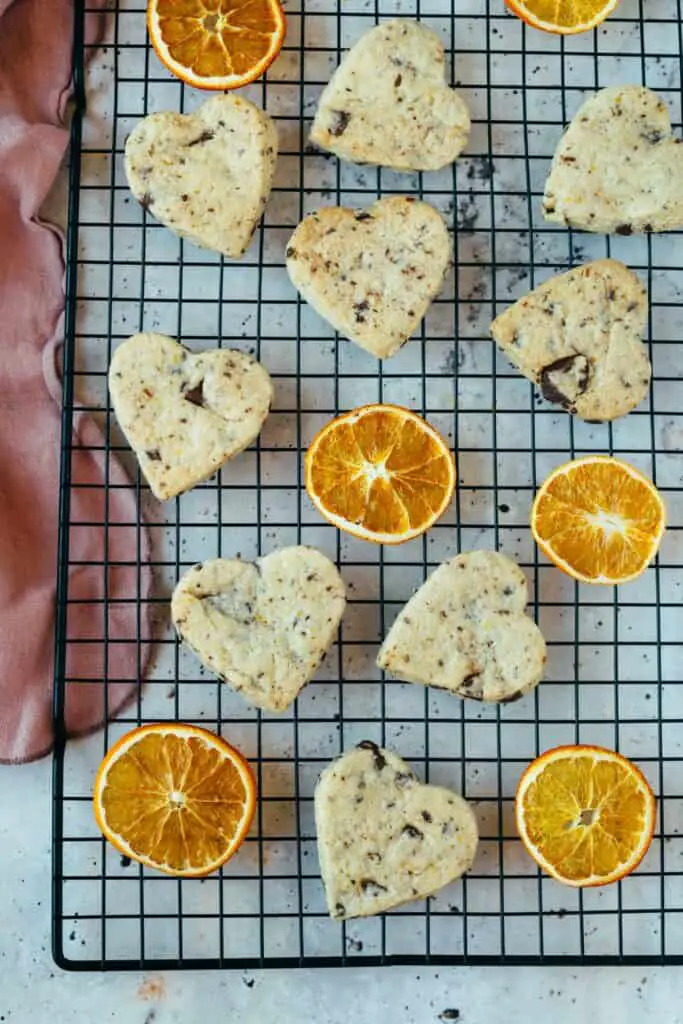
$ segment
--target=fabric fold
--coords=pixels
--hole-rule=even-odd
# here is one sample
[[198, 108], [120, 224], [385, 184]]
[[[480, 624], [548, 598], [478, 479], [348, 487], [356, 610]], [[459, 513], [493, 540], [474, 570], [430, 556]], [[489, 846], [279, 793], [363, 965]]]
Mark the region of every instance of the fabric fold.
[[[57, 403], [56, 356], [61, 340], [65, 296], [63, 246], [57, 230], [40, 222], [39, 211], [55, 180], [68, 147], [69, 135], [64, 119], [71, 79], [73, 0], [0, 0], [0, 762], [22, 762], [46, 754], [53, 746], [52, 681], [58, 526], [61, 411]], [[66, 731], [73, 736], [94, 730], [137, 694], [151, 651], [149, 537], [139, 518], [135, 492], [117, 460], [105, 450], [103, 434], [91, 416], [75, 409], [70, 459], [71, 493], [65, 716]]]

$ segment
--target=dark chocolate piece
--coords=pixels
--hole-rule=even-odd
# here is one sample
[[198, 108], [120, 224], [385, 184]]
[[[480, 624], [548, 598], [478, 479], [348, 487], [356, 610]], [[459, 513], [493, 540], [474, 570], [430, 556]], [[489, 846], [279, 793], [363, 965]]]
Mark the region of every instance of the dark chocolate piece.
[[333, 119], [329, 129], [330, 134], [336, 137], [341, 136], [346, 130], [351, 119], [351, 114], [346, 111], [331, 111]]
[[375, 767], [379, 772], [386, 766], [387, 762], [380, 749], [373, 741], [367, 740], [363, 740], [357, 745], [359, 749], [365, 749], [372, 752]]
[[[547, 401], [559, 404], [568, 411], [573, 411], [576, 398], [585, 392], [588, 386], [590, 375], [589, 363], [583, 355], [575, 354], [563, 357], [543, 368], [540, 377], [540, 385], [543, 396]], [[575, 394], [572, 398], [562, 390], [559, 382], [552, 377], [565, 375], [575, 388]]]
[[192, 404], [202, 408], [204, 407], [203, 384], [203, 379], [194, 388], [183, 390], [183, 398]]

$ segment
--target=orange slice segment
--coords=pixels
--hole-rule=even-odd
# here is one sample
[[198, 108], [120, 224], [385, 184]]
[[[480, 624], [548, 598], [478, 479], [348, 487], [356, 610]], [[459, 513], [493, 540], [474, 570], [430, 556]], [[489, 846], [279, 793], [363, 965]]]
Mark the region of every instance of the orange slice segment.
[[655, 825], [656, 801], [648, 782], [636, 766], [618, 753], [600, 747], [578, 745], [553, 748], [532, 762], [520, 778], [515, 799], [516, 824], [521, 838], [528, 852], [544, 871], [566, 884], [577, 887], [604, 885], [623, 878], [637, 867], [650, 845]]
[[532, 27], [551, 33], [569, 35], [585, 32], [595, 27], [605, 20], [618, 6], [619, 0], [505, 0], [507, 7], [516, 15]]
[[455, 464], [446, 442], [428, 423], [411, 411], [397, 406], [376, 404], [359, 408], [336, 418], [319, 432], [308, 449], [305, 461], [305, 483], [309, 495], [316, 508], [334, 525], [360, 538], [384, 544], [399, 544], [422, 534], [441, 516], [451, 501], [455, 484]]
[[238, 88], [262, 76], [280, 51], [285, 36], [285, 16], [279, 0], [149, 0], [147, 15], [148, 32], [157, 56], [173, 74], [190, 85], [204, 89], [225, 90]]
[[588, 456], [560, 466], [546, 480], [536, 495], [531, 514], [531, 527], [535, 541], [555, 565], [576, 579], [588, 583], [612, 585], [624, 583], [641, 575], [657, 552], [665, 529], [666, 511], [662, 498], [653, 483], [633, 467], [614, 458], [602, 456]]
[[255, 784], [249, 767], [240, 753], [221, 738], [199, 727], [171, 722], [141, 727], [126, 734], [108, 751], [98, 770], [94, 790], [94, 811], [98, 825], [105, 836], [120, 852], [148, 866], [173, 875], [185, 877], [203, 876], [217, 869], [237, 851], [250, 826], [255, 808]]

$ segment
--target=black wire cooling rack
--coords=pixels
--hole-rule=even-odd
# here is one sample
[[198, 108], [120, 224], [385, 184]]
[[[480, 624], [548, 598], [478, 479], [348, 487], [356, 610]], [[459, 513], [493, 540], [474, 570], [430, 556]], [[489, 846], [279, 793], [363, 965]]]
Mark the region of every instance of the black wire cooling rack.
[[[169, 77], [147, 45], [143, 0], [121, 0], [109, 16], [104, 49], [90, 52], [84, 41], [87, 22], [102, 15], [77, 2], [75, 61], [77, 100], [72, 146], [56, 689], [57, 744], [54, 795], [54, 952], [59, 965], [73, 969], [238, 967], [355, 964], [683, 962], [683, 813], [682, 480], [683, 263], [681, 234], [604, 238], [545, 225], [539, 203], [555, 144], [585, 95], [608, 84], [643, 82], [667, 100], [675, 126], [681, 124], [681, 0], [625, 0], [602, 29], [564, 40], [529, 29], [492, 0], [287, 0], [287, 44], [265, 79], [244, 91], [277, 119], [281, 146], [276, 181], [262, 227], [244, 260], [232, 263], [175, 238], [129, 198], [122, 166], [123, 141], [138, 118], [155, 109], [190, 110], [205, 98]], [[148, 516], [156, 578], [153, 598], [145, 599], [138, 570], [133, 635], [110, 637], [111, 493], [114, 452], [130, 469], [137, 514], [131, 524], [138, 554], [144, 547], [142, 515], [155, 507], [117, 430], [107, 398], [106, 371], [112, 350], [139, 329], [162, 330], [195, 349], [224, 345], [250, 350], [268, 366], [276, 386], [276, 404], [258, 443], [213, 480]], [[311, 806], [315, 779], [329, 760], [364, 737], [395, 747], [426, 779], [451, 785], [474, 803], [483, 839], [473, 871], [432, 898], [380, 917], [339, 925], [325, 915]], [[351, 596], [337, 644], [292, 711], [280, 716], [257, 712], [203, 671], [194, 657], [177, 645], [168, 624], [168, 595], [178, 576], [196, 560], [222, 555], [250, 557], [296, 541], [316, 545], [338, 562]], [[105, 749], [134, 724], [169, 719], [196, 722], [223, 733], [253, 760], [261, 796], [250, 839], [220, 873], [203, 880], [172, 880], [123, 860], [99, 835], [89, 807], [93, 776]], [[394, 359], [381, 363], [335, 335], [295, 294], [284, 271], [285, 241], [304, 213], [323, 204], [364, 204], [391, 192], [422, 195], [444, 212], [455, 233], [455, 272], [416, 336]], [[377, 647], [401, 604], [440, 560], [476, 547], [496, 547], [520, 561], [532, 585], [532, 608], [549, 642], [548, 677], [534, 694], [514, 705], [486, 708], [441, 692], [385, 680], [373, 665]], [[488, 334], [489, 323], [509, 302], [560, 270], [609, 253], [638, 271], [650, 294], [648, 337], [655, 372], [648, 402], [613, 425], [587, 425], [550, 406], [501, 358]], [[306, 140], [317, 98], [344, 50], [375, 22], [397, 15], [418, 18], [441, 34], [453, 63], [452, 77], [470, 106], [474, 126], [465, 157], [441, 173], [408, 175], [346, 164], [311, 149]], [[302, 489], [301, 456], [314, 432], [338, 412], [378, 399], [406, 404], [423, 414], [448, 437], [458, 456], [459, 487], [450, 512], [426, 536], [394, 550], [347, 538], [320, 521]], [[542, 876], [520, 847], [511, 813], [515, 781], [534, 755], [561, 742], [594, 742], [618, 749], [642, 765], [659, 798], [658, 831], [637, 874], [607, 889], [575, 891]], [[579, 587], [540, 558], [527, 528], [531, 496], [550, 468], [585, 452], [614, 452], [651, 474], [668, 501], [670, 525], [657, 563], [638, 581], [619, 589]], [[103, 557], [93, 564], [102, 575], [103, 712], [107, 712], [110, 644], [132, 642], [143, 661], [143, 602], [148, 599], [161, 634], [146, 684], [129, 708], [95, 737], [64, 745], [64, 700], [79, 680], [70, 676], [70, 571], [81, 564], [70, 545], [77, 445], [69, 439], [75, 408], [88, 408], [104, 429], [105, 488], [102, 497]]]

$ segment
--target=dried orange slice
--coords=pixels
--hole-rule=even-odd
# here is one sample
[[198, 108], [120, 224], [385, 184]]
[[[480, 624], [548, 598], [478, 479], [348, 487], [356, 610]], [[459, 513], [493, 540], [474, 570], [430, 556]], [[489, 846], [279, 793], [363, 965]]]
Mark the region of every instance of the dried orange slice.
[[588, 456], [560, 466], [546, 480], [536, 495], [531, 512], [531, 527], [535, 541], [555, 565], [576, 579], [588, 583], [611, 585], [624, 583], [641, 575], [657, 553], [665, 528], [666, 510], [661, 496], [652, 482], [632, 466], [614, 458], [603, 456]]
[[190, 85], [203, 89], [226, 90], [242, 87], [263, 75], [280, 51], [285, 36], [285, 16], [279, 0], [148, 0], [147, 23], [151, 42], [158, 57], [172, 73]]
[[524, 772], [518, 785], [515, 801], [516, 824], [521, 838], [528, 852], [544, 871], [568, 885], [582, 887], [603, 885], [623, 878], [637, 867], [649, 847], [655, 826], [656, 804], [654, 794], [642, 773], [633, 763], [614, 751], [594, 746], [577, 745], [557, 747], [546, 752], [533, 761]]
[[595, 27], [605, 20], [618, 6], [619, 0], [505, 0], [507, 7], [530, 26], [550, 33], [568, 35], [585, 32]]
[[399, 544], [422, 534], [441, 516], [451, 501], [455, 484], [455, 464], [446, 442], [434, 428], [410, 410], [392, 405], [377, 404], [358, 408], [336, 418], [318, 433], [308, 449], [305, 460], [305, 482], [308, 493], [316, 508], [334, 525], [360, 538], [384, 544]]
[[105, 837], [123, 854], [160, 871], [183, 877], [203, 876], [217, 869], [237, 851], [251, 824], [255, 805], [255, 784], [249, 766], [238, 751], [221, 738], [199, 727], [171, 722], [144, 726], [127, 733], [108, 751], [98, 770], [93, 796], [96, 821]]

